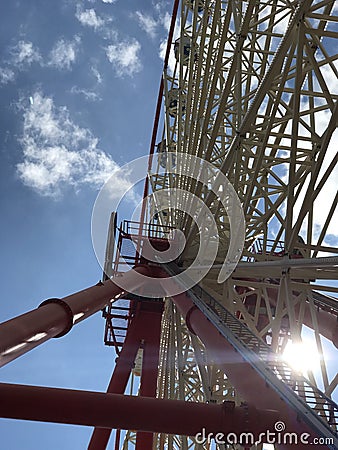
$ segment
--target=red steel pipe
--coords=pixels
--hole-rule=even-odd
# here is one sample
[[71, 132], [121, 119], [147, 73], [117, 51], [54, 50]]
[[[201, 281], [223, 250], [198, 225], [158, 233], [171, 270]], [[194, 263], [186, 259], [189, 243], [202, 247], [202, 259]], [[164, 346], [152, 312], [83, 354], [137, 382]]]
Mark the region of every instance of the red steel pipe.
[[267, 429], [272, 430], [275, 422], [278, 418], [276, 411], [260, 411], [243, 405], [235, 407], [233, 402], [227, 402], [221, 405], [190, 402], [113, 394], [65, 389], [40, 387], [0, 383], [0, 416], [6, 418], [61, 423], [108, 428], [127, 429], [151, 432], [193, 436], [205, 429], [209, 433], [240, 433], [252, 430], [255, 436]]
[[[160, 347], [162, 315], [163, 309], [163, 304], [158, 305], [149, 303], [153, 308], [148, 311], [144, 316], [148, 319], [143, 322], [143, 333], [145, 336], [143, 348], [143, 356], [140, 389], [140, 397], [156, 398], [159, 360], [159, 351]], [[153, 448], [153, 433], [137, 432], [136, 437], [136, 443], [135, 450], [147, 450]]]
[[[199, 337], [205, 346], [209, 356], [214, 362], [228, 377], [234, 387], [249, 405], [254, 405], [261, 410], [276, 409], [279, 413], [279, 420], [283, 421], [286, 427], [286, 432], [307, 433], [313, 437], [317, 437], [305, 422], [298, 417], [296, 412], [284, 401], [278, 395], [253, 368], [218, 331], [214, 326], [194, 304], [190, 297], [185, 293], [173, 297], [173, 300], [178, 309], [187, 322], [190, 329], [193, 332]], [[297, 448], [302, 449], [308, 447], [299, 443]], [[289, 448], [280, 445], [280, 449]]]
[[[76, 324], [105, 307], [111, 300], [124, 294], [123, 290], [111, 280], [107, 280], [96, 285], [61, 299], [50, 299], [42, 303], [38, 308], [0, 324], [0, 367], [4, 365], [51, 338], [61, 336], [67, 333], [76, 322]], [[142, 265], [123, 274], [124, 281], [124, 285], [130, 286], [130, 290], [137, 288], [140, 282], [134, 277], [135, 271], [146, 275], [150, 275], [150, 268]]]

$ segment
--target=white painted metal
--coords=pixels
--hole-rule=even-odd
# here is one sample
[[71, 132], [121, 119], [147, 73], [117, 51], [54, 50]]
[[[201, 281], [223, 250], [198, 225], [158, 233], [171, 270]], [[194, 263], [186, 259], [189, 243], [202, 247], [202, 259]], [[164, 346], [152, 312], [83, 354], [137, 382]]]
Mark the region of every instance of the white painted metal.
[[[319, 308], [330, 318], [335, 317], [334, 303], [338, 293], [337, 168], [338, 77], [337, 62], [337, 9], [332, 1], [318, 1], [306, 0], [294, 2], [275, 0], [260, 1], [212, 0], [201, 3], [181, 0], [177, 29], [181, 44], [190, 43], [190, 58], [183, 44], [178, 47], [178, 61], [164, 73], [164, 96], [163, 127], [157, 142], [166, 142], [167, 149], [198, 156], [210, 162], [227, 176], [235, 188], [242, 203], [247, 225], [245, 247], [241, 262], [231, 278], [222, 284], [217, 283], [218, 266], [224, 261], [231, 232], [226, 213], [211, 193], [192, 178], [170, 175], [169, 159], [166, 167], [154, 165], [150, 180], [153, 191], [173, 187], [192, 192], [204, 201], [213, 213], [218, 225], [220, 244], [213, 268], [202, 282], [204, 288], [238, 317], [258, 336], [262, 338], [277, 352], [283, 352], [289, 340], [296, 342], [311, 336], [320, 358], [319, 368], [306, 373], [310, 380], [336, 399], [337, 376], [328, 357], [335, 347], [324, 336], [318, 314]], [[188, 399], [192, 392], [196, 400], [208, 399], [207, 369], [201, 362], [204, 351], [188, 333], [168, 300], [163, 330], [162, 357], [159, 396]], [[188, 266], [197, 253], [198, 239], [196, 228], [189, 217], [173, 206], [164, 214], [159, 212], [156, 219], [158, 223], [176, 226], [185, 233], [188, 244], [181, 258], [182, 267]], [[191, 444], [183, 439], [159, 436], [156, 448], [186, 448]], [[177, 114], [169, 114], [170, 93], [174, 88], [178, 96]], [[177, 372], [177, 364], [185, 365], [194, 360], [185, 378]], [[227, 386], [223, 376], [215, 369], [214, 385]], [[231, 387], [224, 388], [222, 393], [232, 396]]]

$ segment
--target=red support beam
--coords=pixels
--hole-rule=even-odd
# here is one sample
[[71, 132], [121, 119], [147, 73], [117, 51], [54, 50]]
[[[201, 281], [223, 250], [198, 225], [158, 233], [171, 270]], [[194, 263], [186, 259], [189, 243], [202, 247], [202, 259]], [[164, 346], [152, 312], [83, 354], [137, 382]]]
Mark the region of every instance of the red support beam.
[[[36, 309], [0, 324], [0, 367], [4, 365], [53, 337], [58, 337], [64, 335], [71, 329], [73, 325], [78, 323], [105, 307], [111, 301], [123, 295], [124, 291], [112, 281], [108, 280], [61, 299], [50, 299], [45, 301]], [[147, 275], [151, 274], [150, 268], [143, 266], [139, 266], [123, 274], [124, 284], [132, 291], [138, 287], [140, 283], [135, 276], [135, 271], [142, 274]]]
[[[173, 300], [178, 309], [187, 322], [189, 329], [199, 337], [205, 346], [209, 356], [213, 361], [228, 377], [231, 383], [241, 396], [249, 405], [254, 405], [261, 410], [276, 409], [279, 413], [279, 419], [285, 423], [286, 428], [286, 432], [307, 433], [312, 437], [318, 437], [308, 425], [298, 417], [297, 413], [284, 401], [280, 398], [276, 391], [270, 388], [266, 382], [218, 331], [214, 326], [194, 304], [190, 297], [185, 293], [173, 297]], [[309, 446], [299, 443], [297, 448], [306, 450]], [[280, 449], [289, 448], [284, 446], [279, 446]]]
[[[138, 311], [129, 326], [126, 337], [120, 356], [117, 358], [113, 374], [107, 389], [107, 393], [124, 394], [136, 356], [141, 341], [138, 339], [139, 331]], [[108, 443], [112, 429], [95, 428], [92, 434], [92, 436], [87, 450], [104, 450]]]
[[[158, 365], [159, 345], [160, 340], [161, 320], [163, 308], [163, 304], [159, 302], [149, 301], [144, 300], [138, 303], [135, 315], [130, 324], [128, 329], [126, 338], [120, 355], [117, 360], [113, 374], [106, 393], [123, 394], [125, 391], [138, 349], [142, 347], [144, 351], [144, 356], [142, 370], [140, 396], [155, 397], [156, 393]], [[108, 443], [112, 429], [96, 428], [93, 433], [87, 450], [104, 450]], [[152, 447], [152, 433], [143, 433], [138, 437], [139, 443], [139, 449], [147, 449]]]
[[233, 402], [227, 402], [221, 405], [189, 402], [133, 396], [129, 396], [76, 390], [19, 385], [0, 383], [0, 417], [7, 418], [60, 423], [107, 428], [126, 429], [131, 429], [150, 432], [193, 436], [205, 429], [207, 433], [242, 433], [244, 429], [253, 432], [256, 436], [267, 429], [273, 430], [274, 424], [278, 418], [276, 411], [261, 411], [243, 406], [235, 407]]
[[[148, 305], [153, 307], [145, 313], [146, 318], [143, 322], [143, 333], [145, 337], [143, 347], [143, 358], [141, 378], [140, 393], [140, 397], [150, 397], [155, 398], [157, 391], [157, 383], [159, 360], [160, 341], [161, 333], [161, 323], [163, 308], [163, 304], [150, 303]], [[152, 450], [153, 446], [153, 433], [138, 432], [136, 436], [136, 450]]]

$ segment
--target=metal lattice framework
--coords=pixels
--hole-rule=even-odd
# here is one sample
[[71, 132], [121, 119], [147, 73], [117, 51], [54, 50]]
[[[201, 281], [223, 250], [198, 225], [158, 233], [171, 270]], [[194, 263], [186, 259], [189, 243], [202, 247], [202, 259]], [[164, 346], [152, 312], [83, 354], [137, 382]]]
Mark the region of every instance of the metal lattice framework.
[[[162, 325], [162, 332], [160, 368], [158, 384], [159, 395], [163, 398], [200, 402], [222, 402], [226, 400], [236, 401], [240, 405], [240, 399], [235, 397], [235, 392], [225, 375], [212, 361], [208, 359], [203, 345], [197, 337], [189, 331], [181, 316], [173, 304], [169, 300], [166, 304]], [[155, 445], [159, 448], [180, 448], [187, 449], [193, 446], [192, 440], [185, 436], [158, 435]]]
[[[148, 175], [153, 192], [174, 187], [196, 194], [209, 207], [217, 221], [220, 245], [213, 269], [203, 280], [202, 285], [209, 293], [242, 321], [257, 336], [269, 343], [274, 352], [282, 353], [289, 341], [300, 343], [306, 334], [312, 334], [320, 357], [320, 369], [306, 373], [313, 385], [318, 386], [331, 398], [337, 386], [337, 375], [328, 369], [329, 357], [325, 349], [337, 344], [336, 318], [337, 314], [337, 233], [334, 225], [337, 217], [337, 155], [335, 146], [337, 119], [337, 66], [336, 41], [338, 34], [334, 2], [234, 1], [215, 1], [201, 2], [181, 1], [176, 27], [178, 36], [172, 47], [171, 63], [163, 72], [164, 92], [163, 127], [158, 134], [157, 151], [161, 156]], [[172, 173], [173, 157], [169, 153], [179, 152], [197, 156], [211, 163], [225, 174], [234, 186], [242, 204], [246, 221], [246, 240], [242, 260], [230, 279], [220, 285], [217, 281], [217, 273], [227, 253], [230, 231], [226, 212], [211, 193], [192, 178]], [[195, 258], [199, 242], [198, 230], [189, 216], [179, 211], [179, 204], [163, 210], [157, 203], [151, 203], [149, 214], [157, 223], [177, 227], [185, 233], [188, 244], [180, 262], [185, 267]], [[172, 345], [162, 345], [162, 360], [173, 361], [172, 348], [183, 348], [184, 338], [177, 334]], [[175, 376], [176, 384], [171, 386], [171, 396], [184, 393], [187, 400], [191, 391], [184, 388], [186, 380]], [[192, 374], [190, 380], [194, 385], [194, 391], [207, 393], [211, 385], [206, 386], [201, 371], [198, 379]], [[187, 444], [171, 441], [166, 442], [166, 448], [187, 448]], [[158, 384], [163, 395], [168, 395], [168, 386], [163, 383]], [[177, 330], [177, 319], [172, 315], [170, 328]]]

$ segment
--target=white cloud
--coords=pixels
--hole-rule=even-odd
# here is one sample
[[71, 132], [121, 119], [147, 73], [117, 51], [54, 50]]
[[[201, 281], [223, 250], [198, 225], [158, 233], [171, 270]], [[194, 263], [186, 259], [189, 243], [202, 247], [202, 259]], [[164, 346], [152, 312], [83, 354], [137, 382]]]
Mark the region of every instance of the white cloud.
[[[169, 72], [172, 73], [174, 72], [176, 63], [177, 62], [174, 54], [173, 45], [170, 52], [169, 51], [168, 68]], [[162, 15], [161, 23], [168, 33], [170, 27], [171, 21], [171, 17], [167, 12]], [[164, 62], [166, 52], [167, 44], [167, 37], [161, 41], [159, 49], [159, 56]], [[172, 42], [179, 38], [180, 34], [180, 19], [175, 24]]]
[[[168, 65], [168, 70], [171, 74], [174, 72], [177, 61], [176, 62], [175, 56], [173, 51], [172, 50], [169, 54]], [[159, 56], [164, 62], [167, 46], [167, 38], [160, 43], [159, 52]]]
[[80, 22], [82, 25], [92, 27], [96, 30], [104, 26], [105, 24], [105, 20], [98, 16], [93, 8], [84, 10], [83, 11], [79, 5], [76, 12], [76, 17]]
[[141, 48], [140, 44], [137, 40], [133, 39], [132, 41], [125, 41], [114, 44], [109, 45], [106, 49], [106, 53], [109, 61], [113, 64], [115, 70], [118, 76], [122, 76], [127, 75], [131, 76], [138, 72], [141, 72], [142, 66], [139, 56], [139, 52]]
[[[337, 191], [338, 169], [337, 163], [328, 179], [321, 190], [314, 204], [314, 215], [313, 219], [314, 223], [317, 227], [314, 237], [316, 239], [322, 229], [331, 207]], [[320, 171], [319, 178], [320, 180], [337, 154], [338, 136], [338, 129], [333, 134], [324, 159], [322, 167]], [[338, 237], [337, 225], [338, 221], [338, 209], [337, 205], [326, 234], [330, 234]]]
[[[161, 22], [166, 31], [169, 32], [170, 27], [172, 18], [170, 14], [166, 11], [162, 17], [161, 15]], [[176, 31], [175, 29], [177, 36], [179, 33], [179, 32], [176, 27]]]
[[12, 81], [14, 81], [15, 75], [14, 71], [9, 68], [1, 68], [0, 66], [0, 84], [6, 84]]
[[117, 0], [102, 0], [103, 3], [110, 4], [116, 3]]
[[[321, 189], [314, 203], [313, 210], [313, 239], [316, 242], [322, 230], [329, 213], [331, 207], [337, 191], [338, 169], [338, 164], [336, 164], [333, 170]], [[323, 160], [322, 166], [319, 173], [319, 179], [320, 181], [330, 165], [335, 159], [337, 154], [338, 140], [338, 128], [333, 133], [331, 138]], [[328, 108], [323, 111], [316, 111], [313, 118], [315, 131], [320, 137], [324, 134], [328, 126], [332, 114]], [[320, 70], [330, 93], [334, 96], [337, 92], [337, 83], [336, 76], [329, 64], [323, 66]], [[331, 235], [337, 238], [338, 236], [337, 226], [338, 220], [338, 209], [337, 205], [329, 224], [326, 234], [326, 236]], [[295, 217], [297, 218], [303, 203], [304, 196], [308, 186], [309, 178], [305, 184], [304, 189], [295, 205]], [[301, 102], [304, 111], [308, 111], [311, 109], [307, 98]], [[314, 83], [314, 90], [322, 91], [318, 82], [315, 78]], [[306, 236], [305, 232], [306, 228], [306, 219], [301, 230], [304, 237]], [[310, 121], [310, 113], [304, 119], [309, 125]], [[319, 180], [315, 185], [318, 187]], [[302, 134], [307, 135], [304, 131]], [[335, 63], [336, 69], [338, 65]]]
[[[83, 185], [88, 185], [94, 188], [99, 188], [119, 167], [111, 157], [97, 147], [98, 141], [89, 130], [78, 126], [71, 119], [67, 107], [56, 107], [52, 98], [46, 97], [40, 92], [35, 92], [29, 105], [24, 108], [23, 134], [20, 140], [23, 150], [23, 161], [17, 165], [17, 173], [24, 184], [30, 187], [43, 196], [57, 197], [62, 193], [62, 189], [68, 186], [72, 186], [77, 189]], [[130, 185], [124, 178], [117, 180], [116, 196], [120, 193], [118, 187], [124, 188]]]
[[139, 11], [136, 11], [135, 15], [138, 22], [140, 26], [150, 37], [154, 39], [156, 36], [156, 29], [158, 25], [157, 21], [152, 17], [150, 15], [144, 14]]
[[[311, 227], [312, 233], [312, 243], [315, 244], [318, 240], [328, 216], [337, 191], [338, 169], [337, 163], [330, 175], [322, 186], [319, 193], [312, 206], [312, 223]], [[334, 130], [330, 142], [327, 148], [315, 187], [317, 187], [324, 174], [336, 156], [338, 144], [338, 130]], [[327, 128], [332, 114], [326, 109], [325, 111], [316, 111], [314, 114], [314, 129], [319, 136], [323, 134]], [[304, 198], [308, 191], [310, 180], [310, 173], [299, 192], [298, 197], [293, 208], [293, 226], [298, 218], [301, 210], [304, 205]], [[327, 229], [322, 245], [333, 246], [329, 244], [330, 234], [332, 239], [338, 239], [337, 225], [338, 221], [338, 208], [336, 207]], [[329, 72], [326, 72], [326, 81], [331, 93], [335, 91], [335, 77], [330, 77]], [[303, 220], [300, 231], [300, 235], [306, 240], [308, 231], [308, 217]], [[284, 173], [281, 177], [282, 181], [287, 184], [289, 183], [289, 163], [283, 163]], [[280, 157], [289, 158], [289, 152], [283, 150], [278, 153]], [[280, 145], [290, 146], [290, 139], [281, 139]], [[286, 216], [286, 202], [284, 202], [281, 209], [282, 216]], [[286, 128], [285, 133], [291, 135], [291, 120]], [[311, 144], [304, 141], [301, 147], [311, 149]], [[299, 136], [309, 137], [309, 134], [300, 129]], [[307, 109], [310, 107], [307, 101], [303, 103], [303, 108]], [[326, 254], [319, 252], [318, 256], [329, 256], [329, 253]], [[303, 120], [309, 122], [309, 117], [303, 117]]]
[[170, 2], [163, 0], [165, 1], [162, 1], [152, 2], [154, 7], [154, 11], [157, 18], [157, 22], [162, 25], [167, 33], [168, 33], [170, 27], [172, 16], [172, 2]]
[[101, 73], [98, 70], [98, 69], [93, 66], [92, 68], [91, 66], [91, 70], [96, 80], [97, 84], [102, 84], [103, 80]]
[[68, 41], [61, 39], [55, 44], [50, 53], [50, 60], [48, 64], [55, 67], [59, 69], [69, 69], [74, 62], [76, 58], [80, 42], [80, 37], [76, 35], [73, 41]]
[[41, 56], [38, 49], [34, 48], [32, 42], [28, 42], [21, 40], [13, 47], [11, 52], [12, 58], [13, 63], [19, 66], [30, 65], [34, 62], [41, 62]]
[[73, 86], [70, 91], [73, 94], [77, 94], [82, 95], [84, 96], [86, 100], [93, 101], [97, 101], [102, 100], [102, 99], [99, 94], [94, 91], [92, 91], [80, 88], [76, 86]]

